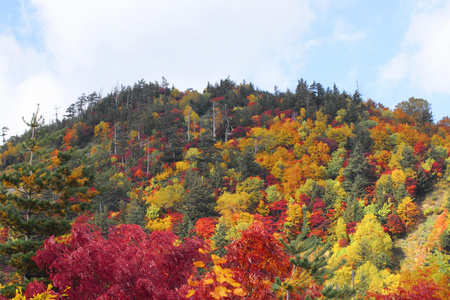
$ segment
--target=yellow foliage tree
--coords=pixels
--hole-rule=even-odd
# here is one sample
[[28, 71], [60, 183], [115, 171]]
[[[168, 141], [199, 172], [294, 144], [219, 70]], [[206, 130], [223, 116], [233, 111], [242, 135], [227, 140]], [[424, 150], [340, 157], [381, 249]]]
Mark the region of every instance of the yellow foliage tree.
[[312, 161], [319, 165], [327, 165], [331, 158], [330, 154], [330, 149], [328, 145], [322, 142], [318, 142], [317, 139], [314, 144], [310, 147], [309, 146], [308, 152], [310, 156]]
[[299, 142], [301, 138], [297, 130], [299, 126], [299, 123], [294, 121], [290, 119], [286, 119], [285, 121], [279, 121], [274, 124], [270, 129], [271, 131], [275, 132], [276, 144], [280, 145], [284, 145], [290, 147], [294, 145]]
[[358, 292], [357, 295], [361, 297], [365, 296], [366, 292], [380, 292], [387, 286], [394, 287], [398, 286], [400, 278], [400, 274], [392, 274], [388, 269], [379, 270], [372, 262], [368, 261], [361, 266], [356, 270], [355, 275], [355, 286]]
[[277, 163], [278, 162], [290, 162], [295, 160], [295, 156], [285, 148], [283, 147], [278, 147], [276, 151], [272, 153], [266, 153], [265, 155], [257, 156], [256, 159], [260, 158], [262, 159], [260, 163], [264, 168], [268, 170], [272, 170]]
[[159, 207], [160, 208], [167, 209], [171, 208], [175, 205], [181, 201], [186, 192], [184, 188], [181, 184], [175, 182], [175, 184], [164, 187], [158, 190], [156, 190], [146, 197], [144, 197], [144, 200]]
[[416, 203], [414, 203], [411, 197], [408, 196], [403, 199], [402, 200], [397, 209], [397, 213], [400, 218], [402, 219], [405, 224], [405, 227], [409, 230], [414, 227], [417, 223], [419, 219], [420, 213], [419, 209]]
[[339, 217], [337, 221], [336, 226], [334, 232], [335, 232], [336, 240], [338, 241], [342, 239], [347, 239], [348, 237], [347, 233], [346, 232], [346, 225], [344, 219], [341, 217]]
[[102, 121], [97, 125], [95, 126], [94, 131], [94, 135], [100, 139], [100, 153], [103, 154], [109, 154], [109, 153], [111, 149], [111, 141], [109, 138], [110, 130], [109, 124], [103, 121]]
[[10, 142], [8, 142], [7, 145], [7, 150], [0, 154], [0, 163], [3, 163], [6, 159], [7, 157], [12, 156], [18, 156], [20, 148], [19, 144], [16, 144], [15, 146]]
[[355, 264], [356, 260], [364, 261], [365, 257], [361, 257], [360, 251], [360, 247], [363, 246], [367, 248], [371, 252], [380, 255], [384, 253], [388, 256], [392, 256], [392, 252], [393, 243], [391, 238], [388, 233], [384, 232], [383, 228], [377, 219], [375, 215], [371, 214], [366, 214], [363, 219], [357, 226], [356, 231], [353, 235], [353, 242], [347, 248], [347, 254], [346, 256], [350, 264]]
[[330, 128], [327, 133], [327, 137], [334, 140], [339, 143], [344, 143], [347, 141], [347, 137], [352, 137], [354, 136], [353, 131], [347, 124], [345, 124], [339, 127]]
[[321, 111], [317, 111], [316, 114], [316, 119], [314, 122], [314, 131], [318, 136], [322, 136], [325, 134], [327, 127], [327, 118]]
[[264, 196], [263, 192], [264, 190], [264, 180], [262, 180], [258, 177], [249, 177], [244, 181], [237, 184], [236, 189], [236, 193], [239, 194], [244, 192], [248, 194], [249, 196], [249, 205], [250, 205], [247, 209], [252, 212], [258, 205], [261, 200], [263, 200]]
[[373, 154], [374, 153], [385, 150], [386, 151], [387, 151], [391, 150], [390, 139], [388, 132], [387, 133], [385, 124], [380, 124], [370, 129], [371, 137], [374, 143], [372, 147]]
[[214, 209], [222, 214], [230, 213], [238, 213], [247, 211], [251, 205], [251, 197], [248, 193], [244, 192], [233, 194], [226, 192], [220, 196], [217, 201], [217, 207]]
[[171, 228], [172, 224], [172, 221], [170, 216], [166, 215], [166, 216], [162, 218], [158, 218], [153, 220], [147, 220], [147, 224], [146, 227], [153, 231], [163, 231]]

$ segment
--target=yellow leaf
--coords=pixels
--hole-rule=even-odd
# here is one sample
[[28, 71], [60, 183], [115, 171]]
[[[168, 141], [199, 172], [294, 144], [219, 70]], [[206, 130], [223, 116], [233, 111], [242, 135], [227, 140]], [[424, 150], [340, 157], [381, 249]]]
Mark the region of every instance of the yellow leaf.
[[216, 286], [214, 291], [209, 294], [215, 299], [221, 299], [221, 297], [227, 297], [227, 293], [231, 291], [226, 288], [222, 286]]
[[214, 254], [212, 254], [211, 257], [215, 265], [219, 265], [225, 263], [226, 263], [227, 260], [219, 257], [220, 256], [218, 256]]
[[194, 266], [198, 268], [202, 268], [206, 266], [205, 265], [202, 261], [197, 261], [193, 263]]
[[236, 288], [235, 290], [234, 288], [233, 294], [237, 296], [243, 297], [246, 296], [246, 292], [241, 288]]
[[193, 287], [197, 286], [200, 282], [195, 280], [190, 279], [192, 278], [192, 274], [188, 280], [188, 285]]
[[195, 294], [195, 290], [189, 290], [185, 297], [188, 298], [189, 298]]
[[241, 286], [242, 285], [231, 278], [226, 281], [232, 286], [237, 288]]
[[205, 285], [208, 285], [214, 283], [214, 280], [210, 278], [209, 279], [205, 279], [204, 282]]

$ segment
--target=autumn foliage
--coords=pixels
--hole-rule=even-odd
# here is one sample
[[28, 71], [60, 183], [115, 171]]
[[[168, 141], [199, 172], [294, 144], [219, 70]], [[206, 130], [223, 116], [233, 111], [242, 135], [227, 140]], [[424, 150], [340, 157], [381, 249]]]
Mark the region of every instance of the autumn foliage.
[[[67, 294], [70, 299], [258, 299], [321, 297], [340, 291], [359, 298], [378, 299], [416, 299], [446, 295], [446, 262], [429, 264], [432, 250], [446, 253], [450, 249], [449, 202], [445, 188], [450, 180], [450, 129], [448, 117], [434, 124], [428, 101], [411, 97], [392, 110], [372, 100], [364, 101], [358, 91], [352, 94], [301, 80], [293, 90], [267, 92], [245, 82], [238, 84], [228, 79], [207, 86], [202, 93], [194, 90], [179, 91], [163, 79], [161, 83], [140, 81], [133, 86], [123, 87], [103, 97], [96, 94], [84, 95], [68, 109], [67, 120], [46, 126], [36, 121], [30, 141], [28, 135], [10, 140], [0, 148], [0, 234], [0, 251], [17, 266], [15, 271], [0, 265], [5, 274], [0, 279], [9, 297], [22, 295], [12, 284], [21, 285], [27, 298]], [[413, 236], [420, 246], [412, 250], [404, 245]], [[20, 267], [25, 252], [34, 269]], [[47, 276], [52, 286], [32, 280]], [[426, 267], [431, 276], [422, 279], [421, 267]], [[86, 211], [91, 216], [83, 221], [74, 221]], [[320, 255], [320, 269], [310, 261]], [[421, 235], [424, 226], [432, 229]], [[33, 250], [24, 246], [33, 243]], [[436, 189], [436, 196], [429, 196]]]
[[63, 292], [68, 287], [67, 293], [71, 299], [107, 299], [111, 298], [130, 299], [182, 299], [181, 289], [186, 283], [193, 270], [193, 262], [200, 258], [201, 254], [197, 250], [205, 244], [197, 239], [189, 239], [180, 244], [174, 234], [168, 231], [155, 231], [148, 235], [138, 225], [123, 225], [111, 229], [107, 237], [103, 237], [98, 229], [91, 225], [84, 223], [75, 223], [70, 236], [56, 239], [52, 237], [48, 239], [36, 255], [35, 260], [38, 266], [46, 269], [56, 288]]

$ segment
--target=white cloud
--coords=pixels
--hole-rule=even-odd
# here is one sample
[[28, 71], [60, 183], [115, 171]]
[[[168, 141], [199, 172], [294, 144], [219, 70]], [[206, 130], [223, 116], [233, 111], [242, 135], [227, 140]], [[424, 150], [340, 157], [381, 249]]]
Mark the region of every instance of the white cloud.
[[[102, 78], [103, 84], [110, 84], [114, 82], [128, 83], [138, 80], [136, 76], [151, 80], [165, 76], [169, 79], [184, 75], [183, 84], [197, 88], [204, 87], [207, 80], [216, 80], [230, 75], [239, 80], [258, 72], [258, 68], [277, 59], [272, 53], [291, 55], [291, 45], [302, 37], [314, 15], [308, 6], [307, 1], [208, 1], [204, 0], [184, 1], [167, 0], [163, 1], [113, 1], [64, 1], [32, 0], [37, 6], [45, 27], [46, 45], [54, 58], [57, 71], [64, 78], [76, 78], [80, 85], [91, 88], [98, 88], [98, 80], [92, 83], [92, 78]], [[197, 82], [200, 79], [204, 81], [200, 87]]]
[[0, 127], [8, 127], [10, 130], [9, 135], [22, 134], [26, 127], [22, 120], [22, 116], [30, 116], [36, 109], [36, 105], [39, 101], [44, 109], [40, 110], [45, 114], [49, 114], [53, 104], [58, 104], [57, 99], [61, 100], [61, 92], [52, 75], [46, 70], [45, 63], [45, 56], [30, 48], [24, 47], [18, 44], [14, 37], [7, 35], [0, 35], [0, 97], [2, 105], [0, 123]]
[[366, 34], [366, 32], [362, 30], [356, 30], [356, 29], [341, 18], [339, 18], [336, 23], [335, 26], [332, 38], [331, 39], [332, 41], [345, 42], [352, 42], [360, 40], [365, 38]]
[[302, 45], [304, 37], [315, 17], [308, 0], [211, 1], [203, 0], [182, 1], [174, 0], [135, 0], [125, 1], [99, 0], [95, 1], [81, 0], [28, 0], [22, 8], [22, 28], [16, 28], [10, 32], [33, 34], [26, 47], [12, 35], [0, 35], [0, 86], [0, 96], [10, 102], [2, 113], [0, 126], [10, 126], [10, 134], [20, 133], [24, 127], [20, 118], [34, 112], [39, 101], [46, 120], [54, 114], [54, 106], [61, 107], [59, 115], [82, 94], [102, 90], [106, 93], [110, 91], [118, 84], [132, 84], [143, 78], [148, 81], [160, 80], [163, 75], [179, 89], [203, 89], [209, 81], [213, 83], [228, 76], [237, 81], [247, 80], [264, 89], [272, 89], [275, 84], [284, 89], [297, 79], [285, 74], [298, 75], [305, 49]]
[[410, 65], [409, 59], [404, 53], [400, 53], [391, 60], [388, 65], [380, 67], [380, 76], [383, 82], [385, 83], [389, 82], [391, 85], [395, 85], [399, 83], [403, 79], [408, 76]]
[[436, 92], [448, 94], [448, 84], [450, 81], [450, 38], [450, 3], [443, 7], [431, 9], [432, 2], [427, 1], [418, 3], [422, 8], [426, 5], [427, 9], [422, 12], [416, 12], [412, 17], [406, 34], [402, 42], [402, 46], [401, 51], [384, 66], [380, 70], [380, 82], [386, 84], [395, 84], [406, 80], [412, 86], [420, 87], [424, 91], [428, 93]]

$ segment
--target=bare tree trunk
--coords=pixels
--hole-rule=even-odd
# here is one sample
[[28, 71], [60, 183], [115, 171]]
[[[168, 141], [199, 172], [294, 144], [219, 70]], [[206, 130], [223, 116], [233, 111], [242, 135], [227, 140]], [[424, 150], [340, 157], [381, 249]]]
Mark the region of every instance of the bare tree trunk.
[[146, 173], [148, 176], [149, 172], [150, 156], [149, 149], [149, 140], [147, 140], [147, 169]]
[[117, 129], [117, 124], [115, 124], [114, 127], [114, 153], [116, 156], [117, 152], [117, 145], [116, 140], [117, 136], [117, 132], [116, 127]]
[[213, 139], [216, 140], [216, 111], [215, 102], [213, 99], [213, 106], [212, 123], [213, 123], [212, 134]]
[[188, 116], [188, 141], [190, 141], [190, 116], [191, 114], [190, 109], [191, 109], [189, 105]]

